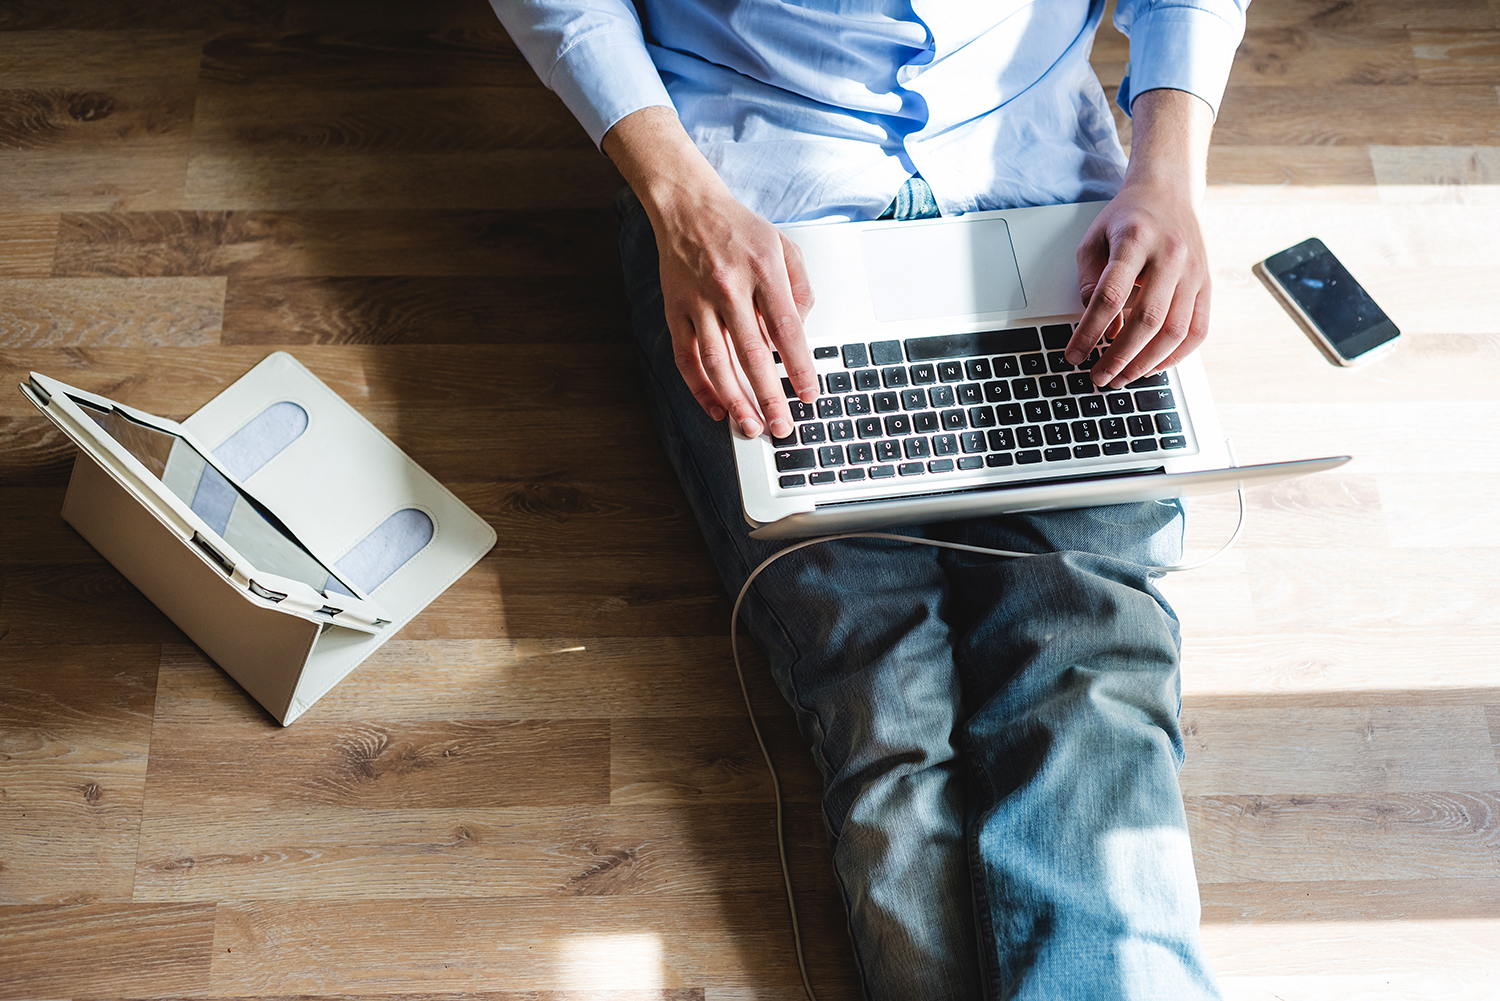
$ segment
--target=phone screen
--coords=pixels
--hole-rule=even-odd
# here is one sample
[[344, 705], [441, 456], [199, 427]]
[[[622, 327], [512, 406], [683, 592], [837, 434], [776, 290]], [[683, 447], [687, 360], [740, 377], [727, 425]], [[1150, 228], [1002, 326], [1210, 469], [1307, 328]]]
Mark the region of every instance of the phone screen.
[[1360, 352], [1345, 350], [1365, 332], [1391, 321], [1363, 288], [1358, 284], [1335, 256], [1325, 250], [1274, 274], [1281, 285], [1341, 353], [1348, 357]]
[[100, 411], [92, 402], [70, 397], [89, 418], [138, 460], [219, 535], [260, 570], [303, 582], [316, 590], [350, 594], [335, 576], [280, 526], [265, 518], [260, 505], [228, 481], [198, 450], [182, 437], [141, 423], [118, 410]]

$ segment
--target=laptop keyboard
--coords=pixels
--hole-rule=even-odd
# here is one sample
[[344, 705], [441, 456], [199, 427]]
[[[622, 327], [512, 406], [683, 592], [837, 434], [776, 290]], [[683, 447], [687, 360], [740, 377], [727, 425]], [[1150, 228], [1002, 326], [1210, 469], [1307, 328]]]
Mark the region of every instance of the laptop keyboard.
[[783, 378], [794, 423], [792, 435], [772, 440], [780, 487], [791, 489], [855, 481], [924, 476], [942, 477], [966, 471], [1012, 466], [1066, 466], [1118, 456], [1142, 456], [1189, 447], [1167, 373], [1141, 378], [1116, 391], [1095, 389], [1087, 371], [1098, 358], [1097, 350], [1079, 366], [1069, 364], [1062, 353], [1074, 330], [1070, 324], [1042, 326], [816, 347], [813, 355], [819, 363], [820, 397], [812, 404], [802, 403]]

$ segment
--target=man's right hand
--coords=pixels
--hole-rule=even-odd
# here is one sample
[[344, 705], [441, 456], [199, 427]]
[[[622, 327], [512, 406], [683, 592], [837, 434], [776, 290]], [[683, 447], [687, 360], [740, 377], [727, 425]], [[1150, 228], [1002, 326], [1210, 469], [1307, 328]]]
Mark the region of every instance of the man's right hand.
[[806, 403], [817, 397], [817, 378], [801, 325], [814, 301], [801, 250], [764, 219], [739, 203], [693, 144], [671, 109], [653, 106], [633, 113], [611, 127], [601, 145], [644, 205], [657, 238], [665, 312], [678, 369], [697, 401], [716, 421], [728, 414], [743, 434], [756, 438], [766, 426], [774, 437], [784, 437], [792, 431], [791, 416], [771, 352], [778, 351], [796, 394]]

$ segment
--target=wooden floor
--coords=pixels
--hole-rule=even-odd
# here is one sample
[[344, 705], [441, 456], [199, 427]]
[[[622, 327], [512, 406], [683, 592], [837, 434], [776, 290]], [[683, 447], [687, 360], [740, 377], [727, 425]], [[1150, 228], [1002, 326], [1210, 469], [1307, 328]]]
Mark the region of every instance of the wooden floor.
[[[727, 652], [728, 605], [648, 422], [628, 343], [608, 203], [618, 178], [519, 57], [483, 0], [14, 0], [0, 12], [0, 998], [384, 997], [673, 1001], [801, 997], [776, 865], [770, 788], [745, 723]], [[1241, 460], [1354, 453], [1345, 470], [1254, 492], [1245, 540], [1219, 564], [1165, 584], [1184, 621], [1185, 790], [1202, 890], [1206, 941], [1231, 999], [1500, 998], [1500, 448], [1500, 276], [1500, 8], [1483, 0], [1257, 0], [1218, 124], [1205, 217], [1216, 279], [1213, 334], [1203, 354]], [[281, 730], [58, 517], [73, 450], [11, 387], [30, 369], [181, 419], [275, 348], [290, 350], [496, 527], [501, 542], [488, 558], [290, 729]], [[1406, 331], [1402, 349], [1377, 367], [1346, 373], [1325, 364], [1249, 273], [1251, 262], [1313, 234], [1340, 254]], [[769, 683], [751, 677], [788, 783], [793, 864], [820, 998], [858, 997], [816, 808], [816, 778]], [[1232, 500], [1198, 505], [1190, 549], [1206, 554], [1233, 526]], [[1124, 41], [1105, 28], [1095, 61], [1111, 93], [1126, 60]]]

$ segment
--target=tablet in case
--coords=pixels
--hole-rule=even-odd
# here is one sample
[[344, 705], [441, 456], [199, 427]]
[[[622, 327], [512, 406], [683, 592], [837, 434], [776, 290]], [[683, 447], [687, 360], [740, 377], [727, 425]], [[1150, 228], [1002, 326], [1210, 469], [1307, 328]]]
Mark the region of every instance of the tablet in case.
[[21, 391], [80, 448], [62, 512], [68, 522], [284, 726], [291, 723], [483, 557], [497, 541], [494, 530], [288, 353], [273, 353], [180, 425], [33, 373]]

